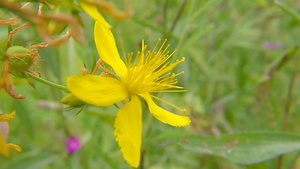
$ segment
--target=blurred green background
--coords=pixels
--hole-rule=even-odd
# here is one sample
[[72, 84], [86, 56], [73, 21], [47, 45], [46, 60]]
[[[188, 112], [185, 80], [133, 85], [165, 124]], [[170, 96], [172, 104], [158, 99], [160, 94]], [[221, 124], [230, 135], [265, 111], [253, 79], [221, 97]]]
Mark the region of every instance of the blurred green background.
[[[282, 131], [298, 134], [300, 127], [300, 100], [299, 61], [300, 55], [298, 51], [291, 57], [287, 57], [287, 53], [300, 43], [300, 1], [290, 0], [283, 1], [286, 6], [281, 6], [270, 0], [183, 0], [179, 1], [167, 0], [163, 1], [153, 0], [133, 0], [121, 1], [114, 0], [110, 2], [122, 11], [130, 4], [134, 13], [124, 21], [118, 21], [104, 14], [104, 16], [113, 27], [112, 31], [116, 39], [119, 52], [122, 53], [119, 41], [123, 40], [126, 53], [141, 51], [141, 42], [143, 38], [149, 49], [153, 48], [159, 38], [166, 38], [171, 45], [169, 51], [178, 50], [173, 57], [172, 61], [185, 57], [185, 62], [179, 65], [174, 72], [185, 72], [178, 77], [179, 84], [188, 91], [184, 93], [164, 93], [160, 95], [164, 100], [186, 109], [192, 121], [191, 125], [181, 128], [172, 127], [153, 118], [144, 104], [143, 107], [143, 117], [142, 162], [139, 168], [160, 169], [185, 169], [190, 168], [219, 169], [275, 169], [278, 165], [278, 158], [252, 165], [237, 164], [218, 156], [192, 153], [174, 145], [165, 144], [176, 134], [196, 134], [212, 136], [248, 131]], [[90, 105], [77, 114], [80, 109], [69, 109], [58, 102], [67, 94], [35, 81], [36, 91], [22, 80], [15, 84], [19, 93], [26, 96], [26, 100], [17, 100], [10, 97], [4, 90], [0, 90], [0, 108], [3, 113], [9, 113], [16, 109], [17, 117], [9, 122], [10, 126], [9, 142], [21, 145], [23, 153], [11, 152], [11, 156], [7, 158], [0, 156], [0, 168], [8, 169], [27, 168], [72, 168], [76, 169], [87, 168], [131, 168], [124, 160], [113, 135], [113, 121], [118, 110], [115, 106], [99, 107]], [[84, 62], [91, 70], [94, 54], [98, 57], [93, 38], [93, 20], [81, 10], [80, 14], [84, 28], [84, 33], [87, 43], [83, 45], [71, 39], [57, 48], [47, 47], [40, 51], [40, 59], [33, 70], [37, 69], [45, 79], [65, 85], [67, 76], [79, 74]], [[13, 45], [28, 46], [39, 36], [32, 27], [22, 30], [13, 36]], [[69, 156], [65, 150], [65, 139], [71, 135], [76, 135], [82, 142], [82, 149]], [[286, 154], [282, 161], [282, 168], [300, 168], [300, 157], [298, 152]], [[8, 34], [6, 26], [0, 26], [0, 45], [5, 46]], [[174, 113], [181, 114], [178, 110], [159, 102], [159, 105]], [[8, 11], [1, 8], [0, 13]], [[38, 6], [33, 3], [32, 9]], [[9, 13], [7, 17], [16, 15]]]

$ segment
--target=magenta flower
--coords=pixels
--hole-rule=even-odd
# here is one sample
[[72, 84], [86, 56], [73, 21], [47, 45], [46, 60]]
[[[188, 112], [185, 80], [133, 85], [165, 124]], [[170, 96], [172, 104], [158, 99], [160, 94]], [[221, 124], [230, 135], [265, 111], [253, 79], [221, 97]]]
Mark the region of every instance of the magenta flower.
[[79, 139], [75, 136], [70, 136], [70, 137], [66, 139], [65, 144], [66, 142], [66, 150], [68, 154], [71, 154], [78, 151], [81, 147], [81, 144]]

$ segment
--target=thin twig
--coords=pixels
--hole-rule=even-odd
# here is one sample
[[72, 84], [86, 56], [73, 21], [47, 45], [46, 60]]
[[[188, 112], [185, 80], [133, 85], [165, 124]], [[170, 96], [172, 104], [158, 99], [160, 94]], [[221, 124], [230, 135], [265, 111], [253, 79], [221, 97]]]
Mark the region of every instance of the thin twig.
[[135, 17], [130, 18], [135, 22], [146, 27], [148, 27], [152, 29], [153, 30], [159, 31], [160, 32], [164, 34], [169, 37], [172, 37], [175, 41], [179, 41], [178, 37], [174, 36], [173, 34], [168, 32], [168, 31], [163, 30], [148, 23], [147, 23], [144, 21]]
[[281, 169], [282, 165], [283, 157], [283, 155], [280, 155], [278, 158], [277, 169]]
[[182, 4], [175, 18], [171, 27], [169, 31], [171, 34], [173, 32], [177, 24], [179, 19], [181, 16], [188, 1], [189, 0], [185, 0]]
[[140, 161], [140, 165], [139, 169], [144, 169], [144, 162], [145, 154], [146, 150], [144, 149], [143, 151], [142, 149]]
[[55, 83], [42, 78], [37, 77], [29, 73], [27, 73], [28, 76], [33, 79], [49, 86], [62, 90], [65, 92], [69, 93], [69, 91], [66, 86], [65, 86], [58, 84]]
[[167, 24], [168, 16], [167, 14], [168, 10], [167, 12], [169, 4], [169, 0], [165, 0], [163, 11], [163, 29], [166, 30], [167, 30]]
[[[290, 83], [288, 88], [287, 97], [287, 102], [285, 106], [285, 111], [283, 124], [282, 129], [284, 131], [288, 130], [287, 129], [287, 125], [290, 118], [290, 113], [292, 101], [293, 94], [293, 90], [296, 79], [298, 74], [298, 70], [300, 59], [300, 57], [298, 57], [296, 61], [295, 68], [291, 78]], [[278, 158], [277, 169], [281, 169], [282, 167], [283, 155], [280, 155]]]
[[293, 94], [293, 90], [296, 79], [297, 79], [298, 69], [299, 64], [297, 63], [299, 62], [298, 60], [296, 65], [295, 63], [295, 71], [294, 71], [288, 88], [287, 99], [287, 104], [285, 106], [285, 110], [283, 126], [283, 131], [286, 131], [288, 122], [290, 117], [290, 112], [292, 100]]

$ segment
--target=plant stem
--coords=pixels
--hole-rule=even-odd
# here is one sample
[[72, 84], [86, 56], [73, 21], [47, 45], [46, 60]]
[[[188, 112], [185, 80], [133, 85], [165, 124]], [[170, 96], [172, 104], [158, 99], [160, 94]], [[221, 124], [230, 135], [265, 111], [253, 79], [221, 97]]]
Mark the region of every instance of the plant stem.
[[45, 79], [40, 78], [33, 75], [29, 73], [27, 73], [28, 76], [33, 79], [49, 86], [56, 88], [60, 90], [64, 90], [62, 91], [69, 93], [70, 91], [66, 88], [68, 87], [58, 84], [54, 83]]
[[168, 7], [169, 6], [168, 3], [170, 1], [166, 0], [165, 1], [163, 11], [163, 29], [166, 30], [167, 28], [167, 23], [168, 17], [167, 13]]
[[[73, 38], [71, 38], [69, 39], [68, 48], [68, 53], [67, 57], [68, 63], [73, 63], [74, 61], [74, 54], [75, 56], [74, 48], [75, 50], [74, 42]], [[68, 64], [68, 75], [71, 76], [74, 68], [73, 64]]]
[[293, 92], [294, 85], [296, 80], [298, 71], [297, 70], [298, 64], [296, 64], [296, 69], [293, 73], [289, 86], [287, 96], [287, 103], [285, 107], [284, 121], [283, 124], [283, 131], [286, 131], [288, 122], [290, 117], [290, 112], [292, 100]]
[[172, 37], [175, 41], [178, 41], [178, 38], [171, 33], [170, 33], [167, 31], [161, 29], [145, 22], [142, 20], [135, 17], [132, 17], [132, 20], [137, 23], [146, 27], [149, 27], [150, 29], [158, 31], [168, 36], [168, 37]]
[[[183, 28], [180, 38], [179, 36], [179, 41], [177, 47], [178, 51], [176, 55], [173, 58], [172, 56], [171, 63], [172, 63], [176, 60], [177, 60], [179, 56], [181, 56], [183, 45], [185, 44], [187, 33], [188, 35], [188, 30], [190, 29], [188, 29], [190, 22], [190, 20], [189, 20], [184, 24], [187, 25]], [[194, 10], [193, 8], [195, 5], [195, 0], [191, 0], [190, 3], [191, 9], [188, 10], [187, 18], [190, 18], [192, 15]]]
[[[291, 79], [288, 89], [287, 96], [287, 102], [285, 106], [285, 111], [283, 124], [282, 129], [284, 131], [288, 130], [287, 129], [287, 125], [290, 118], [290, 111], [292, 102], [293, 92], [294, 85], [297, 77], [299, 64], [300, 60], [300, 56], [299, 55], [296, 61], [295, 68], [293, 73]], [[283, 155], [280, 155], [278, 158], [278, 160], [277, 169], [281, 169], [282, 167]]]
[[283, 157], [283, 155], [280, 155], [278, 158], [277, 169], [281, 169], [282, 165]]
[[171, 34], [173, 32], [177, 24], [179, 19], [181, 16], [188, 1], [189, 0], [185, 0], [182, 4], [175, 18], [171, 27], [169, 31]]

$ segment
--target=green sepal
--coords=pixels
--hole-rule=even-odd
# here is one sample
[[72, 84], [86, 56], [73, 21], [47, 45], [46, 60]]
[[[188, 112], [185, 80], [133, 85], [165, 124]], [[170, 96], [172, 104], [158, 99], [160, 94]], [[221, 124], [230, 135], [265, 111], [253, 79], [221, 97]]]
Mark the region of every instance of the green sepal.
[[60, 102], [66, 105], [70, 105], [69, 106], [77, 108], [80, 107], [84, 106], [86, 103], [76, 98], [73, 94], [68, 94], [70, 95], [65, 96]]
[[77, 115], [83, 111], [83, 108], [84, 110], [87, 106], [88, 108], [88, 104], [83, 105], [82, 108], [75, 114]]

